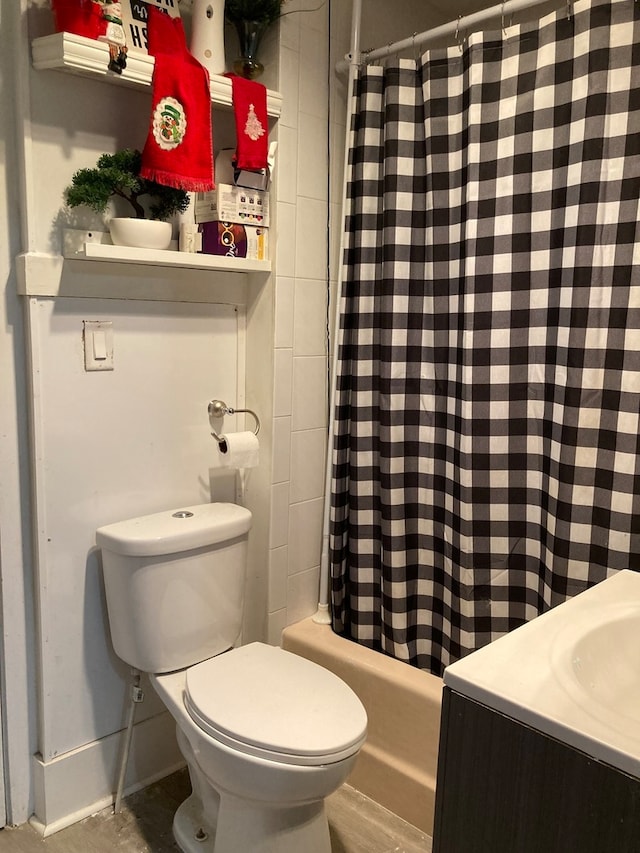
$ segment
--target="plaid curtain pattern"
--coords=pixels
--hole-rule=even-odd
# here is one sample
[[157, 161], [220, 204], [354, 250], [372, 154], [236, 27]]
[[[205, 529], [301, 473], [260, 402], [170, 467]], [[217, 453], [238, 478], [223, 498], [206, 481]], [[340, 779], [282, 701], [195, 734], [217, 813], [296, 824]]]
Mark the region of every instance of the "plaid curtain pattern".
[[429, 52], [420, 59], [363, 69], [356, 85], [350, 158], [334, 448], [331, 529], [333, 629], [358, 641], [433, 672], [623, 568], [640, 569], [640, 242], [637, 223], [640, 180], [640, 10], [634, 0], [578, 0], [569, 19], [564, 9], [530, 25], [471, 36], [464, 48]]

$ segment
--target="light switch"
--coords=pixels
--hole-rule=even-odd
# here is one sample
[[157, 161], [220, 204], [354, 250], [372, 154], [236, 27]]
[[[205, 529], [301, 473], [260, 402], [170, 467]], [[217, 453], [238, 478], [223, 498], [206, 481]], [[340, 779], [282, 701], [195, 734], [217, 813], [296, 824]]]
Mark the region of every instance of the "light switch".
[[114, 370], [113, 349], [113, 326], [112, 321], [84, 321], [84, 341], [85, 371], [91, 371]]
[[106, 336], [105, 331], [101, 329], [97, 329], [92, 332], [93, 342], [93, 356], [96, 361], [101, 360], [107, 360]]

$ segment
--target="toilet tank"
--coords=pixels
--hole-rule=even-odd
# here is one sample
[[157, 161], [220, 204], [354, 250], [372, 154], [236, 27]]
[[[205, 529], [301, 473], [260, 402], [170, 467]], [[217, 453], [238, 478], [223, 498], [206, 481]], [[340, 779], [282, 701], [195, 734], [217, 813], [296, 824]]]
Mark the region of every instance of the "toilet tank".
[[252, 514], [244, 507], [227, 503], [213, 503], [166, 511], [101, 527], [96, 531], [96, 541], [102, 552], [103, 572], [111, 636], [115, 652], [123, 661], [144, 672], [159, 673], [182, 669], [227, 650], [237, 642], [241, 633], [248, 536]]

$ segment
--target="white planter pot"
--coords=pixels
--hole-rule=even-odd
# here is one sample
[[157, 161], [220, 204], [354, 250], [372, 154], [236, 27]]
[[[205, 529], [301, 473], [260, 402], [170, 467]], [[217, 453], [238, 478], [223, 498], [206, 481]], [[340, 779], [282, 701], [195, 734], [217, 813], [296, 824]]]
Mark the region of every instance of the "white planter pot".
[[115, 245], [163, 250], [169, 247], [172, 235], [172, 227], [170, 223], [162, 221], [122, 217], [117, 217], [110, 220], [109, 227], [112, 241]]

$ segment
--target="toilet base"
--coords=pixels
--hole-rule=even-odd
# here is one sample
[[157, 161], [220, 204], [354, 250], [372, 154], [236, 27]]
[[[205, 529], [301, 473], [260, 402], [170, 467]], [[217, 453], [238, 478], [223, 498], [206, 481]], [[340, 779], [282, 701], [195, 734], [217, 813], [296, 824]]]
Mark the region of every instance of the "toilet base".
[[215, 829], [209, 826], [203, 821], [201, 805], [197, 797], [192, 794], [178, 807], [173, 820], [173, 834], [178, 847], [185, 853], [214, 853]]
[[198, 798], [192, 795], [180, 805], [174, 817], [173, 830], [176, 843], [184, 853], [279, 853], [331, 853], [329, 830], [323, 801], [287, 808], [270, 808], [261, 803], [252, 803], [233, 796], [222, 794], [217, 827], [213, 828], [205, 824], [202, 819], [202, 812]]

